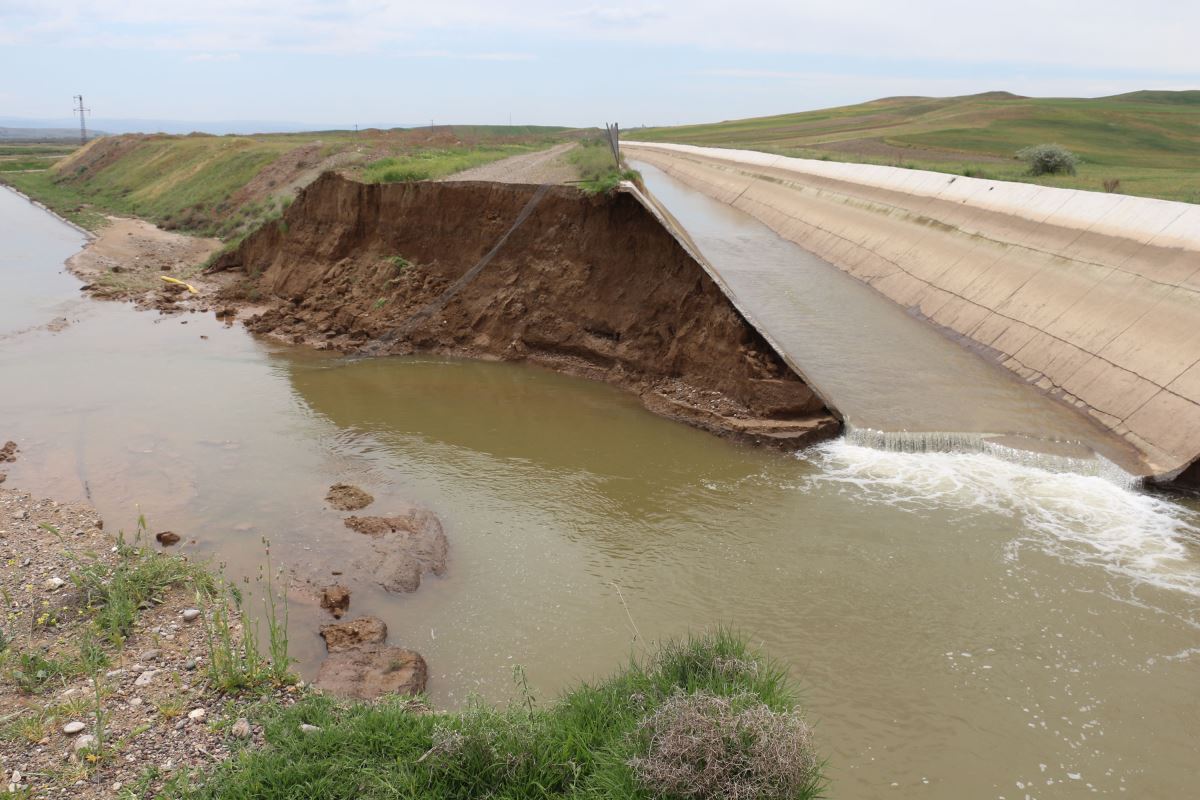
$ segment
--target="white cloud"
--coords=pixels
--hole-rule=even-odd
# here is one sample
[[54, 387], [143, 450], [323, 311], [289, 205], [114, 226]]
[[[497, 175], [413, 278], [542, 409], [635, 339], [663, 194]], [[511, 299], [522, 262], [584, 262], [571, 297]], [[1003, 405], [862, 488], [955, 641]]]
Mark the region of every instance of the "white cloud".
[[240, 55], [234, 52], [216, 53], [209, 53], [203, 52], [188, 55], [185, 60], [189, 62], [232, 62], [240, 60]]
[[1056, 0], [1006, 0], [1005, 4], [931, 0], [903, 5], [891, 0], [839, 0], [835, 3], [788, 0], [690, 0], [649, 4], [616, 2], [564, 12], [560, 2], [526, 0], [502, 4], [477, 0], [441, 0], [436, 3], [362, 0], [210, 0], [206, 2], [163, 2], [159, 0], [11, 0], [0, 5], [0, 41], [7, 43], [98, 45], [191, 50], [199, 52], [273, 50], [340, 53], [371, 53], [399, 43], [418, 44], [429, 34], [484, 36], [498, 45], [496, 52], [506, 52], [513, 37], [571, 41], [592, 40], [701, 48], [713, 52], [747, 52], [980, 64], [1001, 62], [1082, 69], [1133, 70], [1200, 77], [1194, 38], [1200, 27], [1200, 3], [1177, 0]]

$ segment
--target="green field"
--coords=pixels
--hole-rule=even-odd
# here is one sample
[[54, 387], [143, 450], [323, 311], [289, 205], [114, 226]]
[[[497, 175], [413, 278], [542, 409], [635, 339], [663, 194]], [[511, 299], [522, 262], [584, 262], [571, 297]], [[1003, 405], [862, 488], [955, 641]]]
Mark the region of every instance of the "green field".
[[[1025, 98], [1001, 92], [950, 98], [900, 97], [817, 111], [679, 127], [630, 130], [628, 139], [750, 149], [810, 158], [885, 164], [1099, 191], [1107, 180], [1118, 180], [1123, 193], [1200, 203], [1200, 91], [1170, 92], [1147, 91], [1094, 99]], [[1023, 147], [1056, 142], [1075, 152], [1082, 161], [1076, 176], [1028, 176], [1015, 153]]]
[[300, 188], [328, 169], [370, 181], [415, 180], [435, 178], [512, 155], [548, 147], [578, 134], [568, 128], [530, 126], [439, 126], [404, 130], [324, 131], [311, 133], [244, 136], [209, 136], [129, 135], [99, 138], [57, 162], [44, 149], [33, 159], [30, 151], [6, 145], [11, 152], [0, 157], [0, 179], [87, 228], [104, 224], [104, 214], [141, 217], [167, 228], [231, 239], [280, 214]]

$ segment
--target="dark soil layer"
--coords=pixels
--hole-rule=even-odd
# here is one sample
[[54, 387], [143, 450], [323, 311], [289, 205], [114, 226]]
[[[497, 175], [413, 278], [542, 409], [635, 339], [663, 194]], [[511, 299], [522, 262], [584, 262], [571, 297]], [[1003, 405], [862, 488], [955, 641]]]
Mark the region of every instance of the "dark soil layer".
[[[241, 270], [246, 279], [225, 291], [225, 299], [266, 304], [266, 310], [246, 321], [253, 331], [349, 352], [397, 354], [425, 351], [531, 362], [616, 384], [635, 391], [650, 410], [738, 438], [796, 448], [835, 434], [840, 426], [807, 385], [792, 372], [658, 220], [627, 192], [588, 196], [574, 188], [473, 182], [366, 185], [329, 173], [307, 187], [278, 224], [268, 224], [215, 262], [211, 271]], [[514, 227], [524, 208], [529, 217]]]

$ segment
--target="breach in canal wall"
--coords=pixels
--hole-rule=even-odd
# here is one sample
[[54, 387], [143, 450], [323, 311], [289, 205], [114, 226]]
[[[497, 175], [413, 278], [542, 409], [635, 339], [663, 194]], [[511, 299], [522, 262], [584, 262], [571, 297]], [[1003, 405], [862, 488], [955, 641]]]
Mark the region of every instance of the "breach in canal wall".
[[1060, 189], [881, 166], [817, 161], [747, 151], [627, 142], [629, 153], [716, 199], [729, 203], [988, 355], [1038, 387], [1082, 409], [1142, 452], [1147, 473], [1166, 480], [1187, 472], [1200, 453], [1200, 206], [1129, 196]]
[[279, 222], [268, 224], [213, 263], [212, 272], [243, 271], [246, 277], [225, 293], [229, 301], [266, 306], [246, 323], [255, 331], [344, 351], [379, 354], [425, 351], [529, 362], [613, 383], [636, 392], [648, 409], [730, 437], [793, 448], [835, 435], [841, 426], [825, 405], [742, 316], [709, 275], [632, 191], [589, 196], [571, 187], [472, 182], [363, 184], [329, 173], [304, 190]]

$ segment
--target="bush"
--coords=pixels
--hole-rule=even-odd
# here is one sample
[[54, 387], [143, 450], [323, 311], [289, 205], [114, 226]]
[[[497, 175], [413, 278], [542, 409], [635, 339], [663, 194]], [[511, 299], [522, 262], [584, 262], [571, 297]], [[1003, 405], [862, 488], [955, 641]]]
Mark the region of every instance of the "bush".
[[1060, 174], [1075, 175], [1079, 160], [1076, 155], [1061, 145], [1053, 144], [1043, 144], [1024, 148], [1017, 152], [1017, 157], [1027, 162], [1029, 166], [1029, 174], [1036, 176], [1047, 174]]
[[701, 691], [691, 694], [676, 692], [637, 727], [645, 756], [636, 756], [628, 762], [640, 785], [653, 796], [701, 800], [705, 798], [726, 798], [730, 800], [770, 800], [809, 796], [818, 786], [818, 765], [813, 751], [811, 730], [797, 711], [777, 712], [747, 692], [726, 698]]

